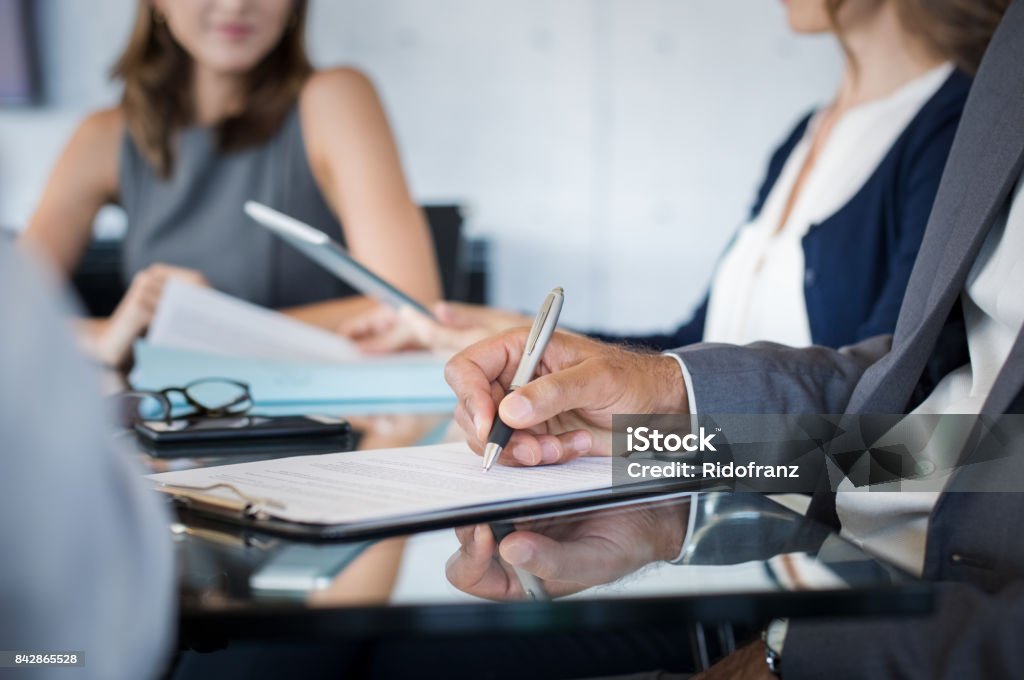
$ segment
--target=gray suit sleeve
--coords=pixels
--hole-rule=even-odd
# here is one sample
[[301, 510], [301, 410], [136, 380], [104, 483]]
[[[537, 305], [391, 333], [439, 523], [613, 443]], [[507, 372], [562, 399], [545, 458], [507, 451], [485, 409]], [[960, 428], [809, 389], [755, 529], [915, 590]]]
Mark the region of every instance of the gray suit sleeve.
[[1024, 667], [1024, 647], [1020, 643], [1018, 632], [1024, 628], [1024, 584], [1017, 582], [995, 593], [986, 593], [970, 585], [959, 583], [939, 583], [937, 609], [931, 617], [922, 620], [845, 622], [817, 621], [791, 621], [783, 653], [783, 672], [786, 679], [819, 678], [841, 680], [848, 678], [891, 677], [928, 679], [961, 678], [1013, 677]]
[[[84, 651], [85, 668], [61, 668], [60, 677], [141, 678], [157, 676], [165, 664], [172, 637], [174, 616], [174, 573], [167, 513], [126, 453], [112, 447], [112, 430], [96, 373], [74, 349], [66, 315], [62, 317], [54, 289], [7, 244], [0, 243], [0, 482], [0, 549], [3, 553], [0, 575], [0, 642], [5, 650]], [[18, 677], [53, 677], [53, 668], [22, 672]]]
[[741, 346], [707, 343], [672, 350], [685, 364], [689, 373], [698, 412], [704, 414], [816, 413], [821, 414], [843, 413], [862, 374], [890, 350], [892, 336], [878, 336], [838, 350], [821, 347], [795, 348], [764, 342]]

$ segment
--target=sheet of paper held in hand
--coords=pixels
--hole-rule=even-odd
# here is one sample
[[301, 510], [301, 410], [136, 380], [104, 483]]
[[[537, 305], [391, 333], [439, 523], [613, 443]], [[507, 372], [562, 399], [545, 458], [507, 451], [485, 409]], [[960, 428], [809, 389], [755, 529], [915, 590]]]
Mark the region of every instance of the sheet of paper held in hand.
[[328, 331], [297, 321], [275, 311], [252, 304], [212, 289], [172, 280], [165, 287], [156, 313], [146, 338], [152, 345], [254, 358], [286, 360], [347, 362], [365, 359], [353, 343]]
[[[481, 459], [464, 444], [437, 445], [304, 456], [155, 474], [147, 477], [163, 486], [157, 488], [173, 494], [172, 486], [199, 487], [228, 483], [251, 499], [271, 499], [284, 504], [272, 514], [285, 521], [325, 525], [336, 525], [387, 519], [481, 504], [512, 501], [605, 488], [612, 484], [612, 460], [608, 458], [581, 458], [563, 465], [527, 468], [496, 466], [488, 472], [482, 470]], [[218, 488], [203, 493], [235, 502], [239, 498], [230, 489]]]

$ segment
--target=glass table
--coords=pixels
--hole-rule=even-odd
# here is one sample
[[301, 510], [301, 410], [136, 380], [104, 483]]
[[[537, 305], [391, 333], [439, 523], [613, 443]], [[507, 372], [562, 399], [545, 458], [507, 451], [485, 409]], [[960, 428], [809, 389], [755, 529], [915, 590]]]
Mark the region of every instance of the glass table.
[[[811, 521], [764, 496], [751, 493], [705, 493], [697, 497], [664, 498], [519, 520], [514, 524], [560, 539], [584, 526], [611, 525], [629, 528], [654, 516], [662, 523], [685, 522], [688, 509], [696, 514], [686, 551], [672, 562], [638, 559], [623, 565], [597, 552], [588, 564], [578, 564], [580, 587], [547, 601], [528, 601], [514, 593], [492, 600], [461, 591], [446, 576], [446, 562], [461, 546], [453, 528], [377, 540], [346, 542], [302, 542], [218, 522], [179, 507], [172, 527], [180, 582], [181, 645], [209, 647], [240, 639], [365, 639], [381, 636], [516, 634], [681, 623], [760, 625], [774, 617], [820, 617], [928, 614], [933, 603], [930, 586], [862, 552], [829, 528]], [[383, 448], [458, 438], [446, 414], [352, 418], [360, 448]], [[216, 459], [145, 459], [153, 471], [240, 461], [240, 457]], [[640, 537], [626, 549], [640, 556], [649, 553]]]

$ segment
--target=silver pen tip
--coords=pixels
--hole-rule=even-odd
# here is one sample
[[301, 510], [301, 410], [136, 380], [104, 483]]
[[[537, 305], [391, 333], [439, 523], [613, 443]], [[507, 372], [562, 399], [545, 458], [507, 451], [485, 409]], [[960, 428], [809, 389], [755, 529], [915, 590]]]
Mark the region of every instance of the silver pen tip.
[[485, 446], [483, 458], [483, 466], [485, 471], [489, 471], [500, 454], [502, 450], [502, 447], [495, 443], [489, 443]]

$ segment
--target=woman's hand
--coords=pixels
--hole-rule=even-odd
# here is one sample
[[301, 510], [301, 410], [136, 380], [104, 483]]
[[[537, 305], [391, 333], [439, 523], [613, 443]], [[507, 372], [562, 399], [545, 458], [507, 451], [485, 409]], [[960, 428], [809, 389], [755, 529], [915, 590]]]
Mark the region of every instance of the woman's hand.
[[384, 353], [404, 350], [427, 349], [442, 354], [452, 354], [478, 341], [509, 328], [529, 325], [532, 320], [522, 315], [483, 306], [440, 301], [432, 310], [437, 320], [430, 319], [411, 307], [404, 307], [398, 310], [382, 305], [344, 321], [338, 328], [338, 333], [356, 342], [363, 351], [369, 353]]
[[129, 288], [111, 317], [101, 322], [93, 324], [86, 342], [88, 352], [96, 359], [109, 366], [121, 366], [128, 357], [134, 340], [143, 334], [153, 319], [165, 286], [170, 279], [177, 279], [194, 285], [209, 286], [205, 277], [197, 271], [163, 264], [154, 264], [136, 274]]

